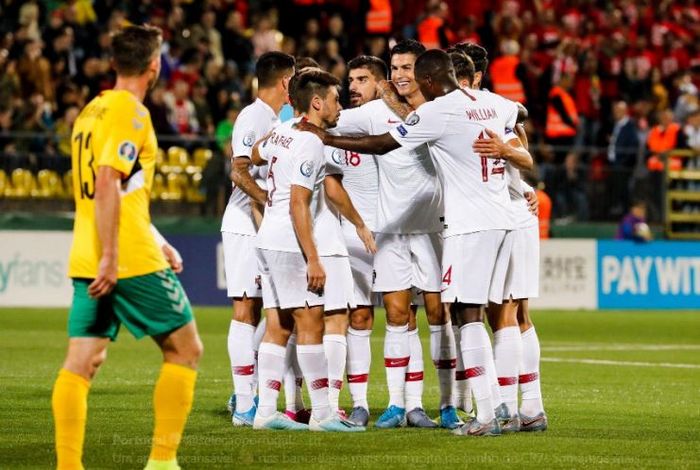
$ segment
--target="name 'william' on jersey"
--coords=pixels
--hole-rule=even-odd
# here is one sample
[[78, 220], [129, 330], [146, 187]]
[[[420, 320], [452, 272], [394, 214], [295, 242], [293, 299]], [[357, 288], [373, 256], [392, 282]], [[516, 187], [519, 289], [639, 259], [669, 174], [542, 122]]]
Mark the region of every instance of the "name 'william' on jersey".
[[502, 165], [494, 165], [492, 160], [474, 153], [472, 146], [476, 138], [488, 138], [487, 127], [505, 140], [505, 128], [498, 117], [498, 110], [487, 100], [480, 101], [481, 97], [458, 89], [444, 96], [423, 104], [400, 125], [390, 131], [393, 138], [405, 148], [409, 149], [427, 143], [438, 170], [445, 194], [445, 236], [488, 230], [501, 229], [509, 230], [514, 228], [509, 216], [510, 202], [505, 171], [501, 171]]

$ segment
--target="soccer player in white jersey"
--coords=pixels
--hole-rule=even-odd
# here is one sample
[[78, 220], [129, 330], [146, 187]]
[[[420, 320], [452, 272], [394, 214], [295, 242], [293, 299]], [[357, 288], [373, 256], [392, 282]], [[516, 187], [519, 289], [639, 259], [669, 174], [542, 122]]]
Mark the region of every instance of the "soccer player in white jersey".
[[[370, 337], [373, 325], [374, 305], [372, 288], [373, 280], [373, 254], [368, 252], [356, 232], [355, 227], [343, 218], [341, 224], [349, 256], [354, 281], [356, 308], [351, 309], [346, 337], [347, 345], [347, 373], [348, 387], [353, 403], [353, 407], [348, 420], [358, 425], [367, 426], [369, 419], [369, 407], [367, 397], [367, 391], [371, 360]], [[338, 150], [338, 156], [343, 160], [342, 183], [356, 208], [371, 230], [375, 228], [378, 192], [378, 173], [375, 155]], [[388, 70], [385, 63], [380, 58], [369, 56], [359, 56], [348, 62], [349, 73], [348, 77], [350, 101], [354, 108], [378, 98], [377, 85], [380, 81], [386, 79]], [[343, 109], [340, 120], [347, 111]]]
[[[314, 134], [296, 130], [292, 121], [275, 129], [260, 147], [260, 157], [268, 163], [268, 198], [264, 217], [256, 239], [263, 286], [263, 300], [268, 318], [265, 335], [259, 351], [260, 400], [253, 427], [257, 429], [307, 429], [306, 425], [294, 421], [277, 411], [277, 400], [284, 371], [285, 346], [294, 324], [297, 330], [297, 356], [311, 398], [312, 412], [308, 428], [317, 431], [355, 432], [365, 429], [340, 418], [329, 406], [327, 362], [323, 344], [324, 320], [324, 305], [335, 305], [331, 309], [346, 308], [354, 303], [351, 271], [338, 217], [329, 207], [324, 189], [326, 159], [322, 142]], [[294, 89], [294, 106], [305, 111], [302, 118], [325, 129], [336, 125], [340, 110], [337, 79], [326, 72], [311, 70], [300, 75]], [[358, 227], [358, 235], [369, 244], [373, 238], [366, 227]]]
[[[454, 310], [463, 324], [461, 346], [463, 358], [477, 404], [477, 416], [456, 432], [465, 435], [500, 435], [500, 426], [495, 415], [490, 384], [487, 373], [488, 362], [493, 360], [491, 343], [481, 318], [481, 309], [489, 300], [501, 303], [504, 279], [498, 279], [498, 266], [507, 264], [510, 253], [510, 240], [505, 235], [514, 227], [510, 218], [510, 201], [501, 159], [523, 167], [532, 166], [532, 157], [522, 146], [504, 144], [505, 128], [487, 129], [481, 121], [490, 121], [497, 113], [484, 95], [479, 98], [459, 88], [449, 56], [440, 50], [430, 50], [416, 60], [415, 73], [422, 92], [428, 102], [422, 105], [400, 125], [385, 135], [360, 137], [338, 137], [318, 132], [326, 144], [357, 151], [373, 148], [378, 156], [401, 146], [409, 148], [428, 143], [445, 191], [445, 250], [443, 254], [443, 279], [442, 300]], [[479, 155], [470, 147], [490, 138], [498, 152]]]
[[[513, 219], [516, 225], [512, 253], [506, 281], [506, 295], [511, 295], [517, 305], [517, 324], [512, 318], [508, 318], [506, 327], [499, 319], [504, 317], [497, 305], [490, 305], [488, 311], [488, 319], [493, 331], [502, 331], [494, 336], [494, 350], [496, 357], [496, 371], [509, 416], [504, 428], [516, 429], [519, 421], [521, 431], [544, 431], [547, 427], [547, 418], [543, 407], [539, 377], [540, 348], [538, 338], [529, 314], [529, 298], [538, 297], [539, 285], [539, 238], [536, 227], [537, 219], [530, 214], [533, 205], [537, 203], [534, 190], [521, 180], [519, 172], [511, 166], [506, 166], [512, 203]], [[476, 44], [469, 43], [454, 45], [455, 49], [467, 55], [474, 62], [475, 74], [470, 88], [479, 89], [488, 65], [487, 50]], [[518, 347], [516, 335], [521, 337], [521, 357], [517, 371], [515, 371], [511, 352]], [[515, 130], [523, 144], [527, 147], [527, 138], [521, 125], [517, 125]], [[518, 384], [522, 393], [522, 402], [516, 418]], [[520, 105], [519, 121], [526, 117], [526, 110]], [[524, 209], [523, 198], [530, 204], [530, 212]], [[519, 331], [514, 328], [515, 324], [519, 325]]]
[[228, 349], [235, 392], [230, 401], [233, 425], [251, 425], [255, 413], [254, 398], [256, 393], [255, 334], [260, 318], [262, 305], [260, 279], [256, 261], [254, 242], [257, 226], [253, 213], [256, 204], [264, 204], [268, 193], [255, 182], [255, 170], [251, 170], [250, 158], [253, 145], [279, 123], [278, 114], [283, 104], [287, 102], [288, 83], [294, 73], [294, 57], [278, 52], [270, 52], [261, 56], [256, 65], [256, 72], [259, 88], [257, 100], [242, 110], [236, 121], [232, 138], [234, 187], [223, 217], [221, 230], [222, 234], [228, 295], [233, 298], [233, 314], [228, 336]]
[[[442, 249], [442, 225], [443, 203], [439, 180], [427, 146], [423, 145], [410, 150], [397, 148], [377, 161], [379, 173], [379, 193], [375, 228], [377, 249], [373, 264], [374, 276], [373, 291], [382, 293], [387, 314], [387, 325], [384, 348], [384, 356], [389, 397], [388, 407], [376, 422], [377, 427], [388, 428], [409, 425], [419, 427], [437, 427], [424, 412], [422, 402], [423, 380], [423, 354], [417, 329], [408, 327], [412, 320], [411, 300], [413, 287], [423, 291], [426, 312], [431, 328], [431, 354], [438, 367], [440, 382], [441, 422], [444, 427], [455, 428], [459, 422], [452, 400], [456, 351], [451, 328], [440, 301], [440, 261]], [[403, 121], [381, 100], [375, 100], [342, 113], [337, 130], [343, 134], [384, 134]], [[411, 105], [417, 108], [424, 100], [414, 78], [413, 66], [417, 56], [426, 50], [419, 42], [408, 40], [397, 44], [391, 51], [391, 78], [401, 96]]]

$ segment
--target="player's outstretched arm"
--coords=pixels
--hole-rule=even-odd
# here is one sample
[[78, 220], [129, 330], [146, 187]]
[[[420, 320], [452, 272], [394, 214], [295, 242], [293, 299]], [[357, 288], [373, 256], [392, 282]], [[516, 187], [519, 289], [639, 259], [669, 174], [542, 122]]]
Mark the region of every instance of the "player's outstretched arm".
[[511, 139], [507, 144], [493, 131], [486, 129], [489, 138], [480, 138], [476, 140], [473, 145], [473, 150], [481, 156], [484, 157], [496, 159], [502, 158], [507, 160], [518, 169], [529, 170], [533, 168], [533, 159], [529, 152], [518, 139]]
[[118, 243], [119, 221], [121, 198], [120, 193], [121, 173], [113, 167], [99, 165], [95, 183], [95, 215], [98, 235], [102, 252], [96, 278], [88, 287], [88, 292], [91, 297], [98, 298], [109, 294], [116, 284], [118, 272]]
[[377, 85], [378, 95], [391, 110], [404, 122], [410, 113], [414, 111], [414, 108], [400, 96], [393, 82], [386, 80], [382, 80]]
[[329, 134], [324, 130], [306, 121], [301, 121], [295, 125], [298, 130], [303, 131], [311, 132], [318, 136], [325, 146], [326, 145], [345, 150], [378, 155], [382, 155], [398, 148], [401, 145], [388, 133], [377, 135], [355, 136], [341, 136]]
[[150, 228], [156, 242], [161, 249], [172, 270], [176, 273], [180, 273], [184, 270], [184, 266], [182, 258], [180, 254], [163, 236], [153, 224], [151, 224]]
[[340, 175], [327, 175], [324, 180], [324, 185], [326, 193], [329, 199], [342, 215], [355, 226], [359, 237], [363, 242], [367, 251], [372, 254], [376, 253], [376, 245], [373, 235], [356, 209], [342, 183]]
[[326, 277], [325, 272], [321, 264], [317, 249], [313, 237], [313, 227], [312, 216], [310, 210], [310, 205], [313, 194], [311, 190], [298, 185], [291, 185], [290, 204], [290, 213], [295, 233], [303, 254], [307, 262], [307, 272], [308, 290], [319, 294], [323, 292]]
[[249, 169], [252, 161], [247, 157], [235, 157], [233, 160], [231, 178], [235, 185], [241, 189], [247, 195], [260, 204], [264, 204], [267, 199], [267, 192], [256, 184], [253, 178], [250, 174]]

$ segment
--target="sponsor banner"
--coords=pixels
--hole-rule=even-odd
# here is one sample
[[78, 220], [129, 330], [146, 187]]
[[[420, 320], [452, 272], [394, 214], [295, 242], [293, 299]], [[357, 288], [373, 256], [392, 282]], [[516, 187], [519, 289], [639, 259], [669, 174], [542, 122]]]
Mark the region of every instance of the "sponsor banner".
[[585, 240], [567, 239], [565, 240], [542, 240], [540, 251], [540, 271], [539, 298], [530, 301], [533, 308], [580, 309], [597, 309], [596, 276], [596, 240]]
[[55, 307], [69, 306], [72, 294], [72, 283], [67, 277], [67, 268], [68, 256], [72, 240], [72, 232], [10, 231], [0, 231], [0, 306]]
[[620, 241], [599, 241], [598, 248], [599, 308], [700, 308], [700, 242], [661, 242], [639, 243]]

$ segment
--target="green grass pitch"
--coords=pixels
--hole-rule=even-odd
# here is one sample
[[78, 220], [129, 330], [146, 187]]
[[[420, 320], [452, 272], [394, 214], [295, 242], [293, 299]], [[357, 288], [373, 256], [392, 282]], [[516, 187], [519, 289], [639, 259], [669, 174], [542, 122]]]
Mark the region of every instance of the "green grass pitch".
[[[542, 344], [542, 370], [543, 392], [551, 427], [546, 433], [510, 435], [493, 438], [460, 438], [442, 430], [375, 430], [353, 435], [306, 433], [264, 432], [232, 428], [224, 404], [232, 388], [225, 340], [230, 318], [228, 309], [198, 308], [196, 313], [205, 348], [194, 404], [178, 459], [184, 468], [228, 468], [278, 466], [282, 468], [390, 468], [405, 467], [464, 468], [468, 466], [491, 467], [570, 468], [593, 467], [700, 468], [700, 314], [687, 312], [535, 312], [534, 318]], [[54, 465], [50, 396], [52, 384], [65, 352], [65, 310], [0, 309], [0, 468], [48, 468]], [[142, 468], [148, 453], [152, 423], [151, 400], [152, 386], [159, 369], [160, 355], [149, 339], [137, 342], [123, 329], [91, 389], [84, 461], [87, 468]], [[369, 394], [373, 420], [380, 414], [387, 401], [382, 355], [383, 317], [380, 312], [372, 339], [373, 357]], [[438, 390], [435, 369], [431, 366], [425, 316], [419, 315], [426, 364], [424, 403], [430, 415], [437, 416]], [[340, 404], [350, 409], [349, 394], [344, 388]]]

